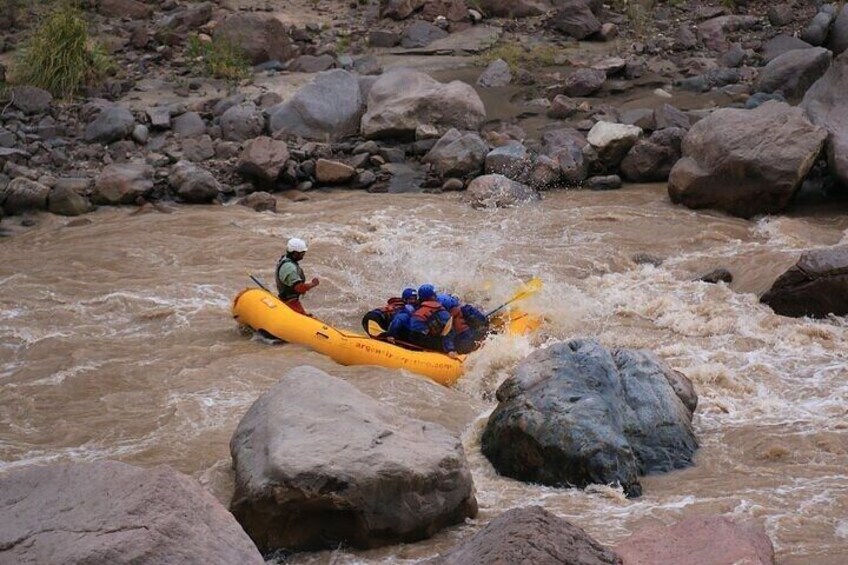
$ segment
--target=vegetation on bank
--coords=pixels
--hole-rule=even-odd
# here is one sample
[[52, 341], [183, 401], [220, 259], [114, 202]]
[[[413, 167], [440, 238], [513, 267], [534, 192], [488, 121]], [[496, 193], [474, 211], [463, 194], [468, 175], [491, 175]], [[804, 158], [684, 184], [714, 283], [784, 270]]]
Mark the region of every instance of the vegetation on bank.
[[552, 44], [540, 44], [532, 46], [526, 46], [514, 41], [505, 41], [497, 44], [483, 53], [480, 57], [480, 64], [485, 66], [498, 59], [503, 59], [510, 67], [513, 72], [523, 69], [532, 70], [557, 64], [557, 57], [560, 51], [558, 47]]
[[11, 74], [11, 82], [39, 87], [48, 91], [57, 98], [69, 99], [80, 93], [84, 87], [97, 85], [115, 69], [113, 62], [100, 45], [89, 36], [87, 23], [79, 10], [67, 3], [61, 3], [53, 9], [33, 31], [21, 46]]
[[190, 60], [195, 74], [209, 76], [234, 82], [248, 78], [251, 74], [251, 67], [247, 56], [239, 46], [224, 38], [202, 39], [197, 34], [193, 34], [188, 37], [186, 56]]

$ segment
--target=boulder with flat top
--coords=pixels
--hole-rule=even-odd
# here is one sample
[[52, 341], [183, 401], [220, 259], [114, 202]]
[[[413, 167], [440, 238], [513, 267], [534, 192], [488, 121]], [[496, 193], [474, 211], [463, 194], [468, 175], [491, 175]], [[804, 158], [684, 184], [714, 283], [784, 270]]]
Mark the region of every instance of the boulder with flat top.
[[291, 370], [247, 410], [229, 444], [235, 471], [235, 491], [231, 505], [232, 512], [261, 550], [310, 550], [348, 546], [367, 548], [417, 541], [429, 537], [441, 529], [476, 515], [477, 508], [472, 479], [460, 439], [439, 424], [413, 419], [363, 393], [349, 383], [309, 366]]

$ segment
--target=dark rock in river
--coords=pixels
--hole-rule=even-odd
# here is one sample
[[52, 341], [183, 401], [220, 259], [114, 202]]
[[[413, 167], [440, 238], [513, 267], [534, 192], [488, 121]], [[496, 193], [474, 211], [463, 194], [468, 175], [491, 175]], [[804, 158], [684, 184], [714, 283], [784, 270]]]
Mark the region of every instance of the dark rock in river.
[[146, 469], [112, 461], [20, 467], [0, 473], [0, 562], [5, 564], [72, 565], [100, 565], [174, 564], [197, 565], [263, 565], [264, 560], [252, 542], [227, 510], [194, 479], [165, 466]]
[[815, 82], [805, 95], [801, 104], [812, 122], [826, 129], [828, 133], [826, 148], [828, 163], [831, 172], [844, 187], [848, 189], [848, 96], [848, 54], [843, 54], [836, 58], [822, 78]]
[[262, 550], [337, 548], [340, 544], [368, 548], [428, 538], [443, 527], [458, 523], [477, 514], [472, 479], [459, 438], [440, 425], [409, 418], [362, 393], [353, 386], [310, 366], [293, 369], [254, 403], [242, 419], [230, 443], [236, 476], [236, 487], [231, 507], [238, 520]]
[[668, 191], [672, 201], [693, 208], [716, 208], [741, 217], [778, 212], [785, 208], [820, 153], [827, 133], [822, 128], [812, 125], [806, 118], [802, 109], [779, 102], [770, 101], [753, 110], [721, 109], [695, 124], [683, 141], [683, 158], [675, 164], [670, 174]]
[[621, 484], [628, 496], [639, 496], [642, 490], [638, 476], [690, 466], [697, 445], [691, 422], [697, 399], [690, 381], [649, 352], [623, 349], [607, 350], [593, 340], [574, 340], [566, 343], [558, 343], [532, 354], [519, 364], [514, 375], [505, 381], [497, 391], [498, 406], [490, 417], [482, 436], [482, 451], [501, 474], [521, 480], [555, 486], [585, 487], [590, 484]]
[[481, 530], [441, 556], [426, 561], [424, 565], [478, 565], [499, 564], [503, 565], [520, 564], [544, 565], [548, 564], [583, 565], [621, 565], [621, 559], [612, 551], [604, 547], [592, 538], [582, 529], [552, 514], [537, 505], [509, 510], [493, 520]]
[[808, 316], [821, 318], [831, 314], [842, 316], [848, 314], [848, 245], [819, 249], [804, 252], [795, 265], [778, 277], [771, 287], [761, 298], [761, 302], [767, 304], [778, 314], [795, 317]]
[[488, 174], [476, 178], [470, 182], [467, 188], [467, 197], [474, 207], [488, 208], [513, 206], [540, 199], [538, 193], [531, 187], [512, 180], [500, 174]]
[[92, 206], [88, 199], [78, 193], [72, 188], [68, 186], [58, 185], [51, 189], [48, 199], [48, 210], [52, 213], [64, 216], [78, 216], [92, 211]]
[[722, 565], [728, 564], [775, 565], [773, 544], [762, 526], [749, 522], [737, 522], [728, 517], [707, 515], [687, 518], [670, 526], [652, 526], [640, 529], [613, 548], [627, 564]]
[[261, 136], [247, 142], [238, 160], [237, 171], [243, 176], [259, 184], [269, 185], [275, 182], [285, 167], [289, 157], [289, 151], [286, 143], [266, 136]]

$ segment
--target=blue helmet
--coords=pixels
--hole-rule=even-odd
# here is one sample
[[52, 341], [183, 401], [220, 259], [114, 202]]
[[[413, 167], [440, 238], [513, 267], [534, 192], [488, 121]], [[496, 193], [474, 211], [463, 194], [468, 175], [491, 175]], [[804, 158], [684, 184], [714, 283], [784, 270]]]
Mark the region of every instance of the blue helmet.
[[436, 293], [434, 285], [428, 284], [424, 284], [419, 287], [418, 291], [418, 295], [419, 299], [423, 301], [435, 298]]
[[438, 294], [437, 299], [445, 310], [451, 310], [460, 304], [457, 298], [451, 295], [447, 294]]
[[412, 299], [417, 298], [418, 294], [415, 288], [405, 288], [402, 292], [401, 298], [405, 301]]

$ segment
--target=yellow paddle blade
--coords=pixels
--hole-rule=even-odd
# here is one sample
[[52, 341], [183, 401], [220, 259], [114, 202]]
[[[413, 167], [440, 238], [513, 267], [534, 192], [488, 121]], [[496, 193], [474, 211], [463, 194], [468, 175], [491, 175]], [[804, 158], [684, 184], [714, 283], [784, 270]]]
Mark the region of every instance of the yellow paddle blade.
[[381, 327], [376, 321], [372, 320], [368, 320], [367, 328], [367, 332], [370, 336], [375, 337], [385, 333], [386, 330]]
[[543, 285], [542, 280], [538, 277], [534, 277], [521, 286], [510, 299], [509, 302], [513, 302], [519, 300], [530, 297], [541, 289]]
[[450, 332], [452, 330], [453, 322], [453, 317], [451, 317], [447, 322], [444, 327], [441, 333], [442, 336], [447, 336]]

